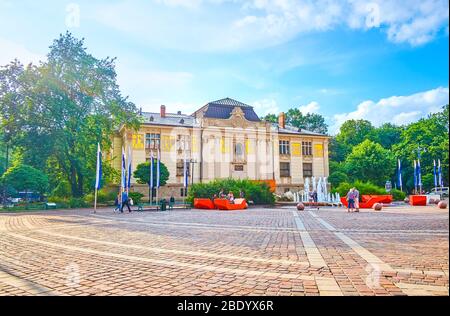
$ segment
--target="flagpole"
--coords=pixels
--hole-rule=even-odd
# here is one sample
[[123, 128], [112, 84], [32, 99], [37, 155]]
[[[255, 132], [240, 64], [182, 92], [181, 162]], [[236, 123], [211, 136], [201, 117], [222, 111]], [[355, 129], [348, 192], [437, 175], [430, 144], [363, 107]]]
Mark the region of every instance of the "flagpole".
[[183, 188], [184, 186], [183, 193], [183, 204], [185, 207], [185, 200], [187, 184], [187, 175], [186, 158], [186, 136], [183, 143], [184, 158], [184, 162], [183, 167], [184, 167], [183, 178]]
[[159, 200], [159, 195], [160, 177], [160, 150], [158, 147], [157, 156], [157, 175], [156, 192], [156, 203], [158, 206]]
[[151, 150], [150, 165], [150, 173], [149, 190], [149, 202], [151, 206], [153, 202], [153, 167], [153, 150]]
[[100, 187], [101, 177], [101, 160], [100, 162], [101, 157], [100, 144], [98, 143], [97, 157], [96, 172], [95, 195], [94, 193], [94, 213], [96, 213], [97, 206], [97, 202], [98, 188]]

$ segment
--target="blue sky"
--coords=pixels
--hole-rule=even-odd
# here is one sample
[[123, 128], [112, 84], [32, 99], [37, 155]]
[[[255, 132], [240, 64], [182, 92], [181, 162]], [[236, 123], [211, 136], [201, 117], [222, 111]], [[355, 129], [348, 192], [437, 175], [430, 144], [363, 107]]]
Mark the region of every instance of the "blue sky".
[[43, 60], [53, 39], [68, 30], [78, 37], [84, 37], [88, 50], [97, 57], [116, 56], [118, 79], [122, 90], [137, 106], [149, 111], [157, 111], [160, 104], [165, 104], [170, 112], [181, 110], [189, 114], [209, 101], [227, 97], [231, 97], [254, 106], [258, 114], [276, 113], [296, 106], [305, 112], [316, 112], [325, 116], [332, 132], [336, 131], [342, 122], [350, 118], [367, 118], [377, 125], [389, 121], [399, 124], [407, 123], [438, 110], [440, 106], [448, 102], [448, 60], [449, 56], [448, 25], [448, 0], [371, 1], [351, 0], [326, 0], [322, 1], [292, 0], [164, 0], [104, 1], [22, 1], [0, 0], [0, 66], [16, 57], [25, 62]]

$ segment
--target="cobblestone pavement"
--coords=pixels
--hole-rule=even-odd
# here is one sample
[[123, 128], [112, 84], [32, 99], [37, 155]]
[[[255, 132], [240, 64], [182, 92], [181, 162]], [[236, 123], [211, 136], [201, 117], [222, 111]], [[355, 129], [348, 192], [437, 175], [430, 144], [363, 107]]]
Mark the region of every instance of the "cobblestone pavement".
[[351, 214], [340, 208], [327, 208], [297, 212], [294, 207], [262, 208], [228, 212], [195, 210], [177, 210], [165, 212], [136, 212], [120, 214], [105, 209], [93, 214], [91, 210], [55, 211], [13, 214], [0, 214], [0, 295], [448, 295], [449, 212], [432, 207], [412, 208], [408, 206], [386, 207], [380, 212], [369, 210]]

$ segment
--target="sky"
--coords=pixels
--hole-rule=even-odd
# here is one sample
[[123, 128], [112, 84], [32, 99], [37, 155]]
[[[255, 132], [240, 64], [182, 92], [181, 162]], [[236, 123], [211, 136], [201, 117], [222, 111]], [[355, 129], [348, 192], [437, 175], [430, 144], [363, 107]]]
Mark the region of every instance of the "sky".
[[252, 105], [260, 116], [283, 111], [296, 107], [305, 113], [318, 113], [324, 116], [332, 134], [336, 133], [342, 123], [348, 119], [368, 119], [376, 126], [388, 122], [400, 125], [409, 123], [439, 110], [449, 100], [449, 0], [322, 0], [128, 0], [67, 1], [55, 0], [28, 1], [24, 0], [0, 0], [0, 65], [5, 65], [16, 57], [24, 63], [44, 61], [50, 45], [60, 34], [69, 31], [79, 38], [84, 38], [87, 50], [97, 58], [117, 57], [116, 68], [121, 92], [145, 111], [159, 111], [159, 105], [165, 104], [168, 112], [180, 111], [190, 114], [208, 102], [227, 97]]

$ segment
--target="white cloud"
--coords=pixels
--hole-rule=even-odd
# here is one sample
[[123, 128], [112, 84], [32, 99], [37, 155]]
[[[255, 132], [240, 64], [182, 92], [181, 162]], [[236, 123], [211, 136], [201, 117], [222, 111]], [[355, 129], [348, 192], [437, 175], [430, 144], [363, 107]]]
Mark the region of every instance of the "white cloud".
[[266, 99], [268, 98], [256, 101], [251, 104], [254, 108], [255, 112], [261, 117], [262, 117], [268, 114], [275, 114], [277, 115], [280, 111], [277, 102], [273, 99]]
[[15, 59], [17, 59], [26, 65], [31, 62], [37, 64], [40, 60], [44, 60], [45, 56], [35, 53], [29, 50], [24, 46], [20, 44], [5, 38], [0, 38], [0, 66], [3, 66], [9, 63]]
[[393, 96], [382, 99], [377, 102], [370, 100], [364, 101], [357, 106], [356, 110], [348, 113], [342, 113], [334, 115], [334, 121], [330, 129], [332, 134], [337, 133], [341, 125], [346, 121], [352, 119], [363, 119], [371, 121], [376, 127], [386, 122], [390, 122], [399, 125], [407, 124], [426, 116], [426, 115], [440, 111], [442, 106], [449, 102], [449, 87], [438, 87], [438, 88], [405, 96]]
[[160, 47], [180, 49], [191, 51], [220, 51], [264, 48], [286, 42], [301, 34], [312, 32], [320, 32], [343, 27], [364, 31], [373, 28], [377, 28], [386, 33], [388, 40], [395, 43], [408, 43], [412, 45], [422, 45], [434, 39], [439, 32], [445, 33], [448, 26], [448, 0], [410, 0], [406, 1], [374, 0], [370, 2], [363, 0], [320, 0], [316, 1], [304, 0], [255, 0], [251, 1], [235, 0], [155, 0], [151, 3], [140, 0], [134, 0], [129, 2], [116, 2], [97, 6], [87, 14], [90, 18], [108, 26], [125, 32], [147, 43]]
[[320, 108], [320, 107], [318, 103], [319, 102], [313, 101], [306, 105], [304, 105], [299, 107], [300, 112], [304, 113], [302, 114], [313, 113], [318, 113]]

